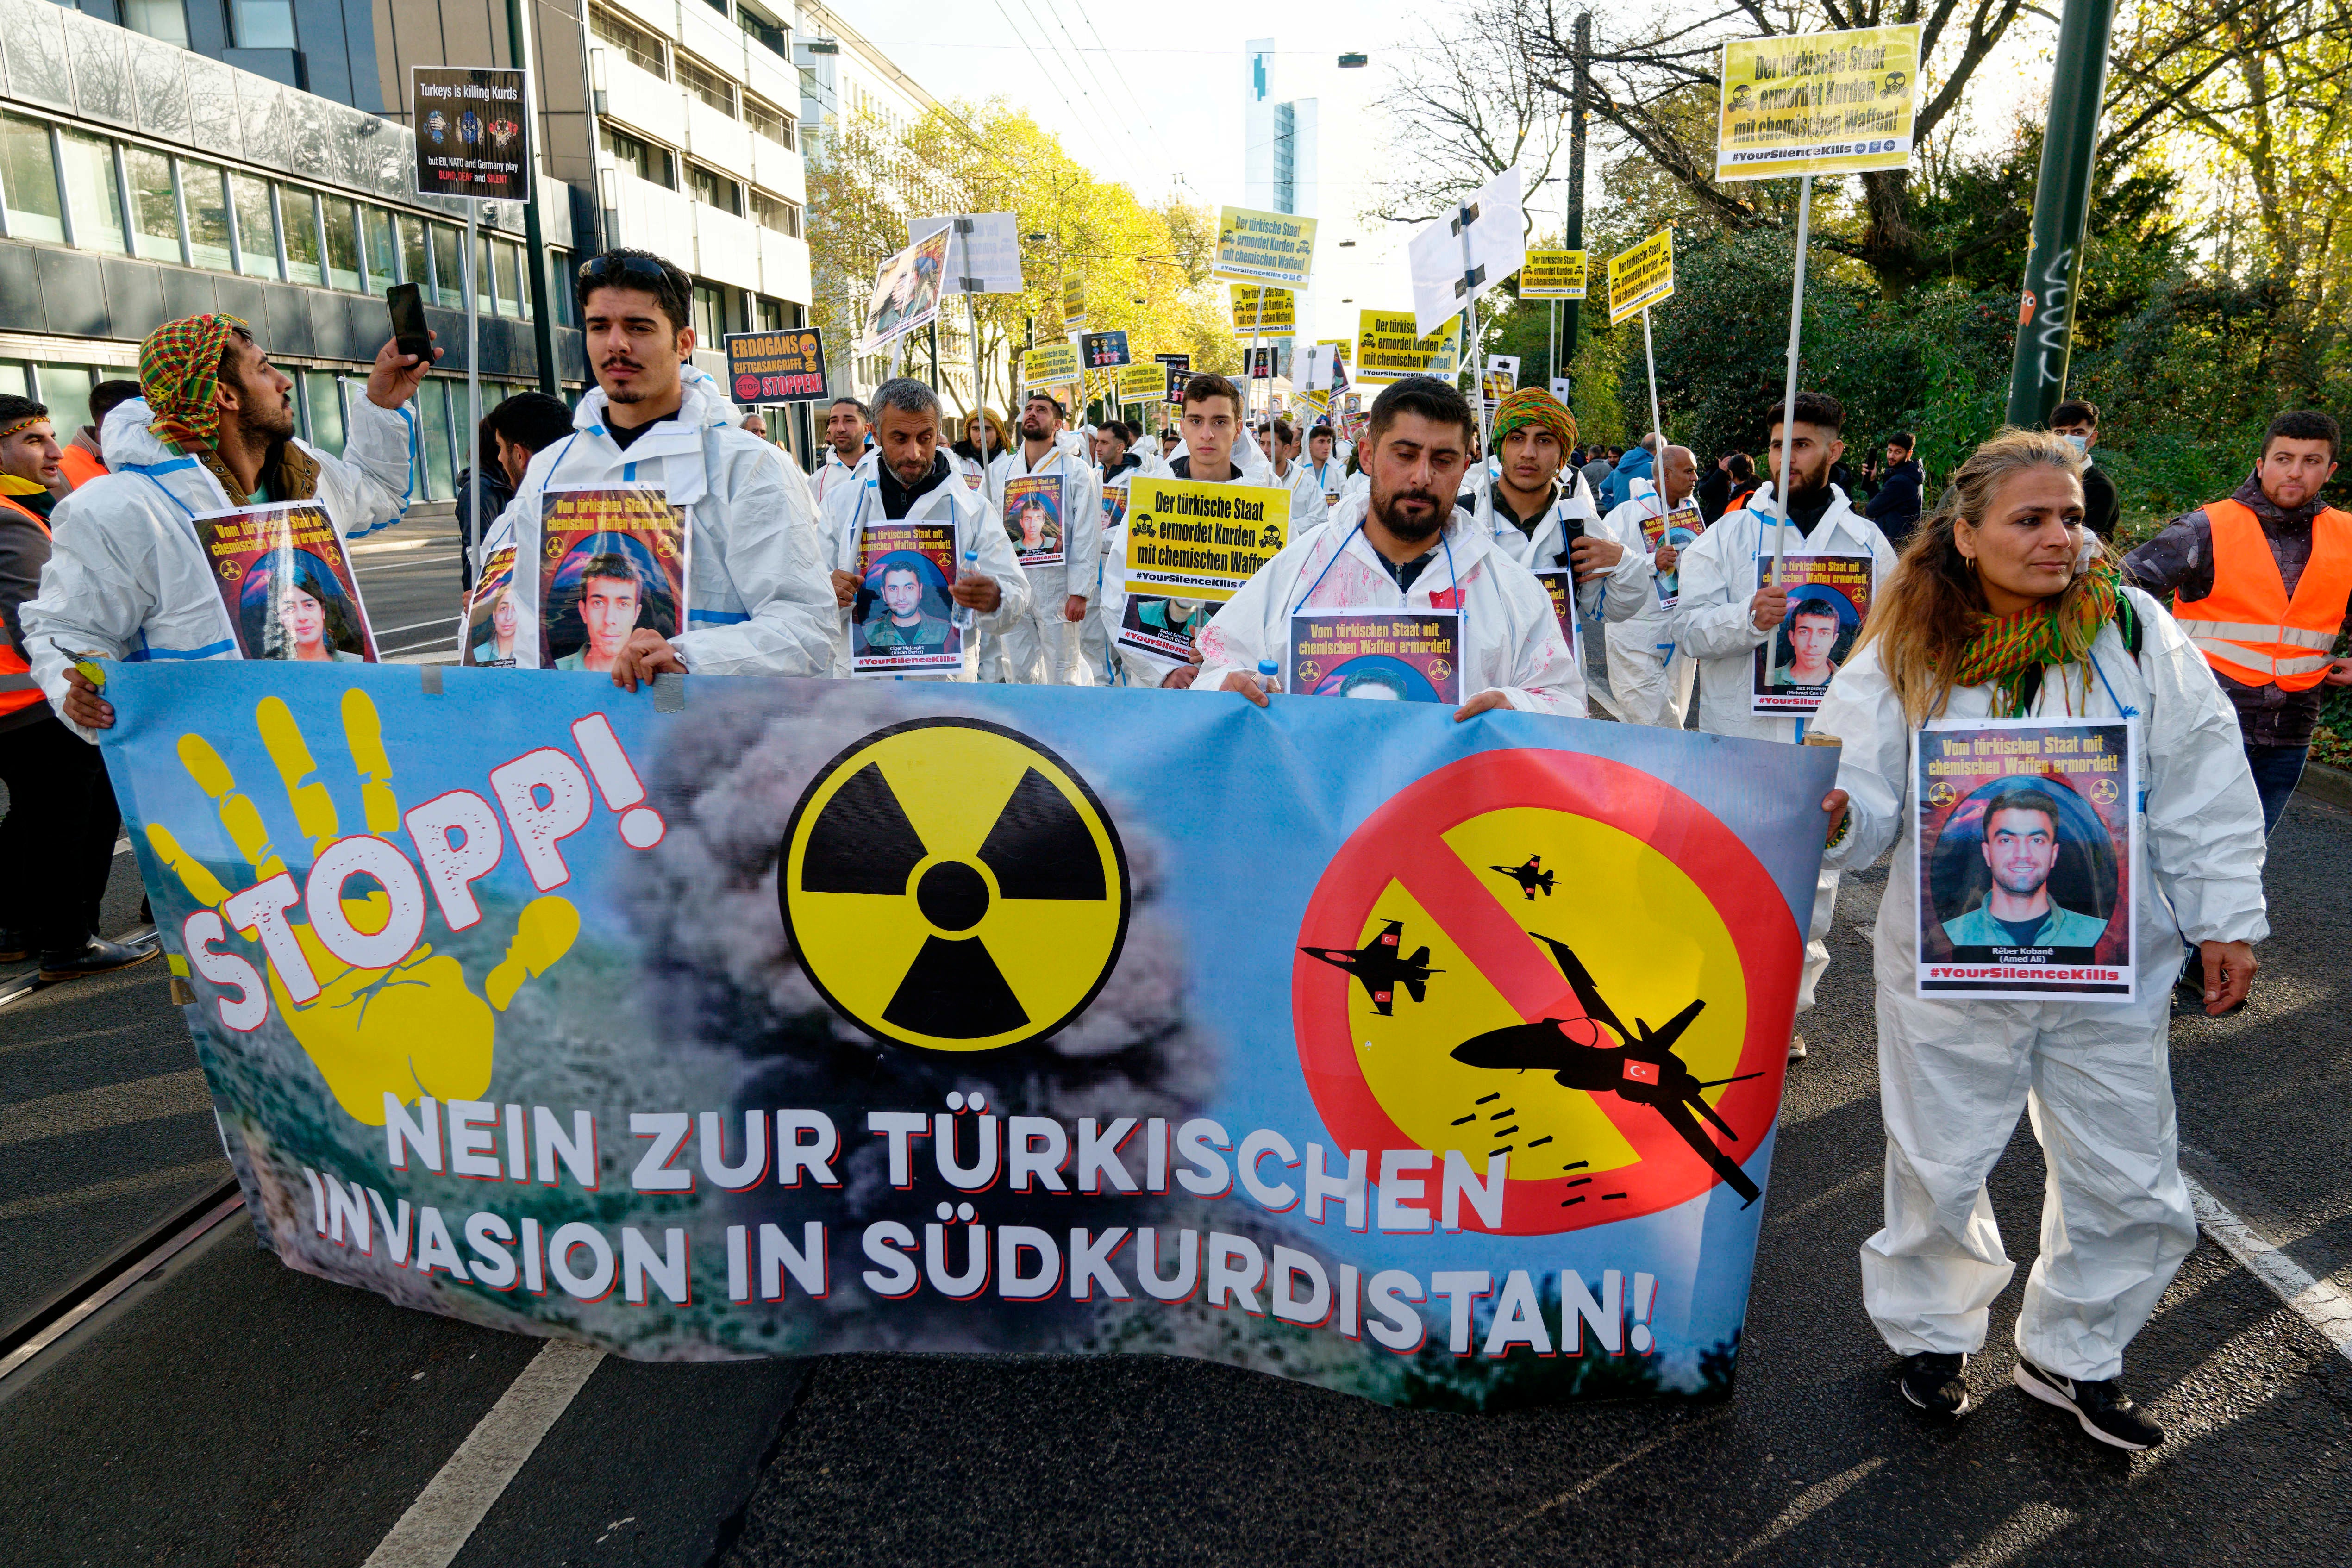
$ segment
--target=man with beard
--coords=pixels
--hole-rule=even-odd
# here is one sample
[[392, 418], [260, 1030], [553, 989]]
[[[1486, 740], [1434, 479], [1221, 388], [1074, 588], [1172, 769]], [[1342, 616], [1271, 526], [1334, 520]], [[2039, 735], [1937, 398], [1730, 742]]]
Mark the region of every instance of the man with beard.
[[[1769, 417], [1769, 459], [1774, 479], [1757, 487], [1681, 554], [1679, 599], [1669, 621], [1675, 643], [1698, 662], [1702, 729], [1709, 733], [1796, 743], [1803, 737], [1803, 717], [1751, 712], [1755, 649], [1773, 639], [1787, 614], [1790, 595], [1786, 585], [1758, 588], [1758, 564], [1771, 561], [1779, 526], [1784, 410], [1776, 405]], [[1794, 477], [1789, 498], [1787, 555], [1868, 556], [1873, 561], [1873, 587], [1887, 580], [1896, 555], [1878, 528], [1851, 507], [1845, 495], [1828, 476], [1843, 453], [1843, 406], [1827, 393], [1800, 392], [1786, 427]], [[1838, 873], [1824, 869], [1819, 878], [1798, 1002], [1800, 1013], [1812, 1005], [1819, 978], [1830, 961], [1825, 939], [1833, 917]], [[1790, 1060], [1805, 1055], [1802, 1037], [1791, 1034]]]
[[[831, 588], [835, 606], [834, 674], [849, 674], [851, 619], [869, 612], [857, 602], [865, 587], [857, 570], [863, 531], [867, 522], [908, 521], [950, 525], [959, 570], [949, 592], [958, 607], [976, 612], [979, 631], [994, 635], [1003, 624], [1028, 613], [1030, 587], [998, 515], [983, 495], [951, 478], [955, 471], [940, 444], [941, 412], [936, 392], [910, 377], [887, 382], [875, 394], [877, 444], [857, 465], [853, 482], [836, 488], [824, 505], [822, 527], [832, 565]], [[899, 675], [903, 679], [959, 679], [957, 671]]]
[[869, 413], [865, 405], [855, 398], [845, 395], [835, 399], [829, 408], [824, 425], [825, 447], [813, 483], [815, 504], [821, 507], [835, 487], [847, 480], [850, 471], [856, 467], [871, 445]]
[[2104, 935], [2109, 922], [2055, 904], [2047, 888], [2060, 846], [2057, 800], [2041, 789], [2026, 787], [2003, 792], [1985, 811], [1981, 848], [1991, 883], [1981, 905], [1943, 924], [1944, 934], [1956, 948], [2039, 948], [2093, 949]]
[[83, 485], [58, 504], [51, 519], [56, 538], [37, 598], [23, 607], [21, 626], [32, 671], [61, 716], [89, 738], [114, 723], [114, 709], [73, 664], [80, 653], [177, 660], [239, 657], [237, 634], [190, 517], [272, 501], [316, 500], [347, 539], [397, 520], [410, 495], [414, 415], [406, 405], [430, 364], [386, 341], [360, 397], [352, 399], [342, 455], [331, 455], [297, 438], [289, 378], [273, 366], [241, 319], [212, 313], [168, 322], [149, 335], [140, 350], [142, 399], [125, 402], [109, 414], [102, 434], [111, 471]]
[[1097, 559], [1101, 537], [1100, 485], [1083, 450], [1074, 453], [1059, 440], [1061, 407], [1052, 394], [1041, 390], [1031, 392], [1022, 407], [1019, 444], [996, 457], [989, 470], [987, 497], [1002, 516], [1010, 480], [1024, 476], [1048, 476], [1059, 485], [1061, 532], [1059, 562], [1020, 563], [1028, 581], [1030, 608], [1023, 615], [1000, 617], [1007, 679], [1017, 684], [1069, 685], [1078, 664], [1076, 626], [1083, 621], [1095, 589]]
[[1586, 691], [1544, 586], [1454, 506], [1476, 431], [1475, 417], [1460, 390], [1434, 378], [1415, 376], [1391, 383], [1373, 404], [1361, 449], [1369, 484], [1362, 498], [1346, 497], [1331, 524], [1295, 539], [1249, 580], [1199, 635], [1203, 663], [1192, 689], [1237, 692], [1262, 707], [1268, 696], [1257, 673], [1261, 660], [1283, 661], [1294, 612], [1300, 609], [1456, 609], [1462, 612], [1458, 659], [1465, 701], [1454, 715], [1459, 721], [1501, 706], [1584, 717]]
[[[1661, 457], [1663, 494], [1637, 482], [1634, 497], [1612, 510], [1601, 525], [1604, 534], [1647, 556], [1653, 571], [1639, 609], [1623, 622], [1611, 623], [1604, 632], [1604, 648], [1612, 692], [1623, 722], [1681, 728], [1687, 714], [1696, 672], [1693, 660], [1676, 649], [1665, 599], [1678, 590], [1681, 545], [1697, 533], [1702, 517], [1694, 503], [1697, 465], [1688, 448], [1669, 445]], [[1653, 550], [1646, 530], [1663, 524], [1664, 528]]]
[[611, 678], [625, 691], [661, 673], [821, 674], [831, 666], [835, 620], [806, 480], [775, 446], [738, 427], [733, 406], [709, 376], [682, 372], [695, 348], [689, 277], [673, 265], [645, 251], [615, 248], [582, 264], [576, 278], [586, 355], [599, 383], [578, 403], [572, 434], [532, 458], [515, 497], [481, 548], [481, 559], [511, 544], [518, 562], [541, 560], [542, 496], [557, 488], [652, 488], [685, 513], [689, 539], [686, 628], [676, 636], [637, 626], [610, 664]]

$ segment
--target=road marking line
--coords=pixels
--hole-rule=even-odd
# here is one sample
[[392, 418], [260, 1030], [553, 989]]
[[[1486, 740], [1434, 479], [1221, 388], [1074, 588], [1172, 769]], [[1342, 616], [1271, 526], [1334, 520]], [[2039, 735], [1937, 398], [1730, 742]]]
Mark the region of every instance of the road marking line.
[[604, 1352], [574, 1342], [551, 1339], [523, 1370], [415, 1500], [363, 1564], [363, 1568], [446, 1568], [603, 1359]]
[[2231, 1211], [2195, 1177], [2184, 1171], [2182, 1175], [2200, 1226], [2348, 1360], [2352, 1360], [2352, 1291], [2315, 1277]]
[[379, 641], [389, 636], [423, 628], [438, 626], [454, 628], [464, 618], [454, 615], [442, 615], [427, 621], [388, 629], [379, 629], [376, 633]]

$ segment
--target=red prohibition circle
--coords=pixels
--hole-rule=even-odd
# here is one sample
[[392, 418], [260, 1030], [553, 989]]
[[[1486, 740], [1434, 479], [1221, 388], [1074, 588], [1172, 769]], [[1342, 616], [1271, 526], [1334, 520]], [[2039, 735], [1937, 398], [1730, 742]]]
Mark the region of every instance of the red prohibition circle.
[[[1752, 1157], [1777, 1114], [1803, 954], [1803, 936], [1778, 884], [1747, 845], [1707, 810], [1653, 776], [1623, 764], [1579, 753], [1528, 748], [1487, 752], [1454, 762], [1412, 783], [1365, 820], [1334, 856], [1308, 902], [1295, 948], [1359, 946], [1374, 904], [1413, 855], [1453, 855], [1441, 837], [1460, 823], [1501, 809], [1538, 808], [1589, 818], [1641, 840], [1675, 864], [1725, 915], [1746, 991], [1746, 1029], [1735, 1072], [1762, 1076], [1729, 1085], [1714, 1105], [1741, 1135], [1736, 1143], [1709, 1134], [1738, 1162]], [[1705, 1194], [1718, 1183], [1717, 1173], [1652, 1112], [1603, 1095], [1598, 1101], [1638, 1158], [1612, 1175], [1627, 1191], [1623, 1201], [1562, 1208], [1570, 1177], [1513, 1178], [1507, 1183], [1502, 1233], [1552, 1234], [1663, 1211]], [[1292, 987], [1295, 1033], [1309, 1092], [1325, 1124], [1342, 1148], [1378, 1151], [1422, 1146], [1400, 1129], [1364, 1079], [1349, 1024], [1349, 973], [1295, 951]], [[1460, 1216], [1465, 1228], [1486, 1229], [1465, 1205]]]

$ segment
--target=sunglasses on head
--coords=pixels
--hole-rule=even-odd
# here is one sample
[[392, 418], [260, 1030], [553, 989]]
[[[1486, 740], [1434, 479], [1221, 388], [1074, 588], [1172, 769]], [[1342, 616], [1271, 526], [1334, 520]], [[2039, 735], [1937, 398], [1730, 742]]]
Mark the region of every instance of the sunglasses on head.
[[668, 275], [661, 264], [651, 257], [599, 256], [582, 264], [577, 272], [578, 281], [584, 286], [635, 282], [648, 285], [656, 292], [667, 285]]

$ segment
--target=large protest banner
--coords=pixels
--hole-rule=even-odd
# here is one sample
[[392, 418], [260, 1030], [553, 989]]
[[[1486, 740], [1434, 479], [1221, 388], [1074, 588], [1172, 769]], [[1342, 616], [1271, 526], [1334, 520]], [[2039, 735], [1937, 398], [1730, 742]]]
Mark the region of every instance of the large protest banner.
[[1486, 1409], [1584, 1396], [1729, 1391], [1748, 1294], [1834, 752], [1499, 711], [1457, 725], [1444, 706], [1166, 693], [693, 676], [626, 695], [601, 675], [212, 662], [107, 665], [107, 753], [228, 1148], [262, 1240], [291, 1266], [476, 1322], [675, 1358], [879, 1348], [1159, 1352], [1210, 1356], [1398, 1403]]
[[1459, 373], [1463, 321], [1458, 316], [1424, 338], [1418, 331], [1412, 312], [1361, 310], [1357, 342], [1357, 381], [1369, 383], [1387, 382], [1405, 376], [1425, 374], [1445, 379]]
[[1920, 65], [1921, 24], [1914, 23], [1830, 33], [1736, 39], [1725, 43], [1718, 108], [1717, 180], [1748, 180], [1807, 174], [1830, 175], [1907, 167], [1913, 147], [1915, 89]]

